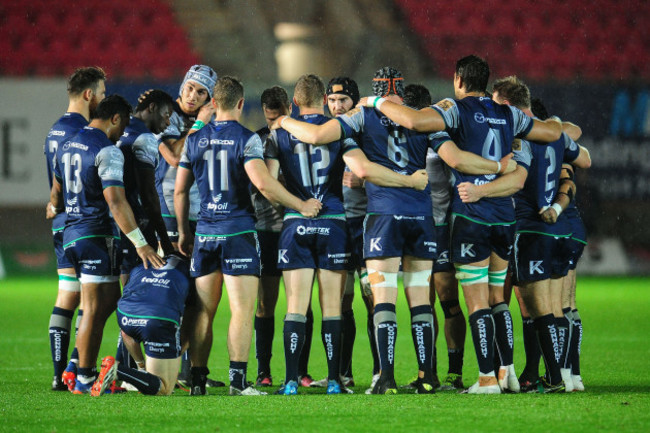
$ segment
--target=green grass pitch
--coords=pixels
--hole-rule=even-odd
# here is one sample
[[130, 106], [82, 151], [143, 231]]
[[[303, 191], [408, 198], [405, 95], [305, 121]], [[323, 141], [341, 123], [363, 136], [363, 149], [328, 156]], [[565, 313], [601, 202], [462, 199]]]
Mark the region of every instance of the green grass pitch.
[[[306, 431], [445, 431], [464, 432], [507, 431], [526, 432], [549, 431], [650, 431], [650, 280], [639, 278], [578, 278], [578, 300], [585, 331], [580, 365], [587, 392], [567, 395], [496, 395], [472, 396], [441, 392], [434, 395], [416, 395], [404, 392], [394, 396], [368, 396], [363, 393], [371, 378], [371, 364], [365, 328], [365, 312], [360, 299], [355, 299], [355, 313], [358, 324], [353, 366], [357, 384], [354, 395], [325, 396], [323, 390], [309, 390], [298, 396], [228, 397], [224, 388], [212, 390], [210, 396], [192, 398], [178, 390], [172, 397], [148, 397], [133, 393], [95, 398], [50, 391], [52, 372], [47, 331], [49, 318], [56, 294], [56, 278], [13, 278], [0, 281], [0, 431], [147, 431]], [[396, 352], [396, 379], [401, 385], [413, 378], [417, 367], [410, 333], [409, 312], [402, 296], [398, 303], [398, 336]], [[226, 330], [229, 316], [225, 294], [215, 321], [215, 337], [210, 360], [211, 377], [227, 380]], [[282, 380], [284, 372], [281, 327], [285, 306], [282, 292], [277, 311], [272, 366], [275, 384]], [[320, 339], [320, 309], [314, 301], [316, 321], [309, 371], [318, 380], [326, 375], [325, 357]], [[519, 373], [524, 364], [519, 311], [514, 301], [511, 308], [515, 324], [515, 366]], [[476, 360], [468, 333], [465, 356], [464, 380], [467, 386], [477, 380]], [[114, 355], [118, 326], [113, 315], [106, 328], [100, 356]], [[438, 375], [445, 377], [447, 360], [444, 338], [438, 338]], [[257, 364], [252, 352], [249, 364], [249, 379], [254, 380]], [[443, 316], [437, 305], [438, 318]]]

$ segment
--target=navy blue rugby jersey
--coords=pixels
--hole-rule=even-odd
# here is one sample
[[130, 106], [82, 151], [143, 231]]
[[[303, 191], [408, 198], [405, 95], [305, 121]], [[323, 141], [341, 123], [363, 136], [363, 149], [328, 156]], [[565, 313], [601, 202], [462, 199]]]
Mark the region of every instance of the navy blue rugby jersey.
[[[459, 100], [447, 98], [432, 106], [444, 119], [446, 130], [459, 148], [497, 162], [512, 151], [513, 140], [527, 135], [533, 125], [533, 120], [517, 108], [498, 104], [486, 97], [470, 97]], [[493, 224], [510, 224], [515, 222], [514, 206], [510, 197], [484, 198], [477, 202], [464, 204], [459, 197], [457, 188], [454, 188], [454, 196], [452, 200], [452, 212], [482, 223]], [[496, 174], [482, 175], [471, 175], [451, 169], [455, 179], [455, 186], [463, 182], [469, 182], [479, 185], [496, 179]]]
[[[49, 132], [44, 144], [44, 151], [46, 162], [49, 186], [51, 191], [53, 181], [54, 171], [54, 167], [57, 149], [65, 142], [78, 133], [83, 127], [88, 125], [88, 122], [82, 114], [66, 112], [52, 127]], [[53, 233], [64, 229], [66, 214], [62, 212], [53, 218], [52, 229]]]
[[[425, 134], [415, 132], [407, 129], [393, 122], [374, 108], [358, 107], [338, 117], [344, 136], [356, 138], [359, 145], [369, 160], [388, 168], [400, 174], [409, 175], [420, 169], [425, 169], [427, 152], [430, 147], [436, 149], [444, 142], [449, 140], [449, 136], [445, 133]], [[422, 191], [408, 188], [382, 187], [366, 181], [365, 185], [368, 201], [367, 213], [398, 215], [431, 216], [432, 212], [429, 185]]]
[[[161, 212], [164, 217], [175, 217], [173, 201], [177, 168], [172, 166], [159, 154], [159, 161], [156, 171], [156, 189], [158, 193], [161, 207]], [[168, 139], [178, 140], [188, 131], [196, 120], [196, 116], [190, 116], [184, 113], [177, 102], [175, 101], [173, 106], [174, 110], [170, 118], [170, 124], [160, 136], [160, 140], [164, 141]], [[195, 221], [198, 217], [200, 198], [196, 184], [190, 188], [190, 204], [189, 219]]]
[[116, 226], [109, 212], [109, 208], [102, 191], [108, 187], [124, 187], [123, 180], [123, 172], [124, 158], [121, 151], [110, 141], [104, 132], [98, 129], [86, 126], [75, 136], [65, 143], [57, 150], [55, 168], [55, 176], [62, 186], [64, 203], [67, 216], [64, 234], [64, 246], [82, 237], [117, 237], [118, 233]]
[[200, 207], [197, 234], [211, 235], [216, 234], [229, 234], [254, 229], [254, 215], [250, 195], [250, 181], [244, 167], [245, 163], [253, 159], [263, 159], [263, 145], [259, 136], [235, 121], [215, 121], [208, 124], [187, 138], [179, 166], [192, 170], [199, 190], [200, 198]]
[[566, 213], [562, 213], [555, 224], [546, 224], [540, 219], [539, 211], [544, 207], [552, 205], [557, 195], [563, 162], [571, 163], [579, 156], [580, 148], [573, 140], [563, 133], [560, 139], [554, 142], [546, 144], [540, 144], [523, 140], [516, 140], [512, 148], [521, 147], [515, 158], [516, 162], [528, 169], [528, 175], [523, 189], [514, 195], [516, 209], [517, 231], [533, 231], [548, 234], [565, 236], [570, 235], [571, 231]]
[[[342, 189], [342, 178], [345, 165], [343, 159], [343, 154], [358, 147], [355, 141], [351, 139], [338, 140], [325, 145], [317, 146], [301, 142], [285, 130], [276, 130], [271, 132], [267, 140], [265, 156], [278, 160], [285, 180], [287, 190], [301, 199], [306, 200], [313, 198], [320, 200], [323, 205], [318, 217], [337, 216], [344, 219], [344, 213]], [[320, 114], [299, 115], [298, 120], [319, 125], [332, 119]], [[285, 218], [295, 216], [302, 217], [297, 210], [286, 208], [285, 213]]]
[[146, 270], [142, 264], [135, 267], [130, 274], [130, 278], [123, 290], [122, 296], [118, 302], [118, 310], [124, 315], [136, 318], [166, 320], [171, 321], [180, 326], [181, 318], [184, 312], [186, 299], [188, 295], [190, 286], [189, 277], [189, 267], [187, 262], [171, 255], [164, 266], [158, 270], [151, 267]]
[[124, 156], [124, 174], [123, 179], [126, 197], [133, 211], [135, 217], [138, 222], [147, 217], [141, 202], [138, 191], [137, 171], [142, 170], [155, 170], [158, 163], [158, 151], [159, 141], [153, 133], [149, 130], [141, 119], [131, 117], [131, 120], [124, 133], [116, 145], [122, 152]]

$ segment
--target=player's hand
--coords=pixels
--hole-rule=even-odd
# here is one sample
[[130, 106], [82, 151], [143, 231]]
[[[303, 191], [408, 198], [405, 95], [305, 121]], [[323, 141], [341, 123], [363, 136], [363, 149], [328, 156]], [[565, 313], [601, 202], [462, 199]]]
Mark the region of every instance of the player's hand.
[[270, 127], [271, 130], [275, 130], [283, 128], [282, 127], [282, 122], [284, 119], [290, 117], [287, 115], [282, 115], [284, 116], [279, 116], [272, 124]]
[[419, 191], [424, 190], [428, 184], [428, 175], [425, 169], [420, 169], [410, 175], [411, 183], [412, 183], [411, 187]]
[[322, 207], [322, 203], [316, 199], [312, 198], [302, 202], [301, 210], [299, 210], [302, 215], [307, 218], [312, 218], [317, 216], [320, 211]]
[[458, 185], [457, 188], [461, 199], [463, 203], [471, 203], [476, 202], [482, 198], [481, 189], [476, 185], [470, 182], [463, 182]]
[[179, 237], [178, 244], [179, 252], [189, 258], [192, 256], [194, 243], [192, 237], [179, 232]]
[[201, 121], [205, 124], [209, 123], [212, 119], [212, 117], [216, 115], [216, 109], [212, 103], [208, 102], [201, 107], [197, 115], [196, 119]]
[[552, 207], [543, 207], [539, 212], [541, 218], [544, 222], [548, 224], [552, 224], [556, 223], [558, 216], [554, 208]]
[[353, 172], [348, 171], [344, 171], [343, 176], [343, 185], [349, 188], [350, 188], [356, 189], [363, 188], [364, 184], [363, 180], [355, 175]]
[[511, 152], [500, 160], [501, 168], [501, 169], [498, 174], [506, 174], [512, 172], [516, 169], [517, 165], [516, 161], [513, 160], [514, 153]]
[[136, 249], [137, 253], [141, 259], [143, 263], [145, 269], [148, 269], [149, 265], [153, 266], [156, 269], [158, 269], [165, 265], [164, 259], [160, 257], [150, 245], [146, 245]]
[[138, 102], [140, 103], [155, 89], [149, 89], [144, 92], [138, 97]]
[[61, 212], [56, 209], [55, 209], [51, 202], [48, 202], [46, 206], [46, 219], [52, 219], [59, 213]]

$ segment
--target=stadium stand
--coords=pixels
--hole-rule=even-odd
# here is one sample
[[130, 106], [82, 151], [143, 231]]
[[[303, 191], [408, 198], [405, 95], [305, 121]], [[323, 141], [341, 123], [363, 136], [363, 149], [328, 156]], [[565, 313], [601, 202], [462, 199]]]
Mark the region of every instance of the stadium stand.
[[136, 80], [151, 77], [160, 80], [176, 79], [184, 73], [188, 64], [200, 63], [199, 57], [193, 49], [182, 27], [178, 24], [172, 11], [166, 2], [159, 0], [147, 0], [135, 2], [124, 0], [105, 2], [98, 0], [88, 0], [81, 4], [70, 2], [53, 2], [46, 0], [32, 0], [28, 2], [16, 0], [7, 0], [0, 3], [0, 75], [11, 76], [35, 76], [42, 77], [67, 75], [80, 64], [101, 64], [110, 76]]
[[478, 3], [471, 0], [458, 0], [452, 3], [433, 0], [396, 0], [413, 31], [421, 38], [423, 50], [429, 55], [440, 77], [452, 76], [455, 61], [459, 56], [474, 53], [485, 57], [494, 68], [495, 76], [518, 74], [535, 81], [555, 80], [562, 81], [578, 78], [591, 81], [641, 79], [650, 78], [650, 70], [645, 63], [644, 47], [650, 45], [650, 33], [647, 27], [650, 11], [649, 3], [642, 0], [632, 0], [622, 3], [612, 0], [570, 0], [566, 1], [548, 0], [532, 3], [526, 2], [525, 6], [494, 0], [488, 0]]

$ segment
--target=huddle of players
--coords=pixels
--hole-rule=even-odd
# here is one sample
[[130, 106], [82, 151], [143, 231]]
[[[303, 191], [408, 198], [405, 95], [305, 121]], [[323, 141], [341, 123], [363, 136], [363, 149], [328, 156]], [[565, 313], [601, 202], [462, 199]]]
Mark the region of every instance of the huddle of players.
[[[418, 111], [395, 111], [397, 123], [391, 122], [392, 112], [384, 113], [382, 107], [400, 106], [404, 93], [401, 74], [391, 68], [383, 68], [374, 76], [373, 91], [379, 97], [361, 100], [364, 105], [335, 120], [323, 116], [325, 87], [317, 76], [303, 76], [295, 87], [294, 101], [299, 108], [301, 122], [284, 116], [276, 122], [264, 145], [259, 136], [243, 128], [238, 122], [243, 105], [243, 85], [233, 77], [223, 77], [211, 86], [217, 75], [206, 66], [194, 66], [188, 73], [181, 87], [179, 100], [182, 104], [187, 84], [212, 96], [212, 110], [202, 108], [198, 101], [189, 106], [199, 112], [188, 136], [182, 133], [188, 129], [187, 114], [174, 144], [160, 150], [167, 163], [166, 151], [176, 155], [182, 150], [178, 173], [159, 182], [175, 178], [173, 197], [163, 191], [161, 203], [171, 212], [163, 212], [167, 229], [162, 229], [160, 218], [155, 218], [155, 205], [136, 218], [147, 237], [120, 214], [128, 214], [108, 191], [120, 188], [120, 168], [110, 165], [109, 161], [119, 160], [119, 153], [103, 156], [109, 145], [104, 141], [88, 165], [96, 167], [95, 190], [102, 184], [108, 206], [97, 202], [98, 192], [92, 200], [79, 191], [82, 168], [86, 162], [80, 154], [86, 144], [77, 137], [61, 147], [73, 153], [59, 152], [54, 170], [56, 174], [50, 207], [59, 211], [62, 197], [68, 205], [77, 201], [95, 209], [109, 207], [122, 231], [135, 247], [127, 257], [138, 254], [145, 263], [137, 271], [146, 273], [149, 260], [157, 268], [164, 264], [147, 246], [157, 246], [153, 232], [157, 233], [165, 254], [171, 252], [169, 241], [177, 241], [181, 252], [193, 257], [189, 275], [196, 279], [196, 296], [188, 305], [182, 340], [192, 347], [191, 394], [206, 394], [207, 364], [212, 338], [212, 320], [221, 296], [221, 286], [224, 281], [229, 294], [232, 315], [228, 343], [230, 358], [231, 394], [262, 395], [246, 381], [246, 367], [252, 331], [250, 322], [259, 290], [259, 300], [255, 322], [258, 358], [258, 385], [270, 385], [270, 341], [274, 333], [268, 319], [273, 317], [279, 276], [272, 263], [268, 266], [270, 273], [260, 266], [260, 256], [277, 258], [277, 267], [283, 271], [288, 302], [284, 333], [287, 374], [279, 393], [296, 394], [299, 378], [302, 385], [307, 370], [298, 366], [305, 338], [307, 318], [314, 275], [318, 276], [323, 317], [322, 339], [326, 349], [328, 366], [327, 393], [341, 393], [352, 380], [350, 360], [355, 330], [349, 301], [341, 309], [341, 294], [351, 296], [349, 270], [358, 270], [369, 313], [368, 328], [372, 348], [376, 342], [377, 352], [371, 393], [395, 393], [396, 389], [393, 374], [394, 348], [396, 329], [394, 305], [397, 293], [397, 273], [402, 265], [407, 298], [411, 307], [413, 336], [418, 362], [418, 378], [413, 385], [418, 392], [431, 393], [438, 385], [434, 372], [434, 330], [429, 285], [435, 286], [442, 300], [450, 353], [450, 374], [445, 383], [452, 388], [461, 386], [462, 350], [464, 338], [464, 320], [458, 304], [457, 286], [450, 268], [440, 268], [441, 278], [430, 278], [438, 240], [438, 267], [445, 263], [444, 230], [434, 230], [431, 199], [441, 192], [429, 192], [423, 170], [427, 162], [440, 158], [448, 164], [458, 179], [478, 179], [493, 180], [497, 174], [511, 172], [516, 165], [509, 160], [510, 147], [516, 134], [540, 140], [555, 139], [552, 122], [532, 121], [519, 112], [488, 102], [487, 98], [476, 98], [469, 110], [478, 108], [487, 113], [479, 122], [478, 111], [473, 118], [478, 124], [489, 125], [487, 136], [493, 140], [479, 139], [488, 146], [487, 151], [478, 151], [462, 141], [469, 130], [463, 130], [461, 119], [467, 119], [461, 101], [446, 100], [419, 113], [438, 113], [437, 124], [412, 125], [427, 131], [442, 131], [450, 124], [449, 133], [417, 134], [398, 125]], [[130, 368], [106, 358], [93, 393], [99, 395], [107, 389], [115, 377], [133, 384], [145, 394], [170, 393], [177, 373], [181, 348], [180, 321], [189, 283], [161, 276], [158, 272], [127, 283], [118, 311], [127, 347], [138, 361], [143, 358], [134, 354], [138, 341], [144, 341], [147, 358], [147, 371]], [[491, 341], [494, 330], [489, 321], [500, 313], [509, 318], [503, 295], [504, 270], [498, 256], [496, 272], [474, 259], [457, 266], [470, 311], [470, 321], [482, 375], [469, 392], [493, 392], [508, 388], [514, 373], [512, 362], [512, 325], [505, 341], [509, 358], [496, 339], [501, 359], [498, 386], [493, 369], [484, 370], [479, 353], [492, 362]], [[91, 300], [95, 300], [93, 330], [101, 338], [101, 329], [114, 303], [114, 269], [99, 272], [80, 254], [73, 265], [91, 296], [84, 296], [85, 321]], [[116, 238], [103, 219], [105, 231], [89, 229], [90, 237], [65, 228], [64, 247], [85, 251]], [[117, 108], [96, 114], [106, 117], [103, 125], [89, 125], [104, 131], [107, 137], [113, 140], [120, 136], [129, 113], [119, 101], [113, 103]], [[153, 292], [136, 303], [131, 295], [162, 284], [176, 286], [174, 307], [159, 324], [162, 304], [156, 304]], [[88, 391], [96, 373], [82, 359], [84, 326], [83, 321], [76, 341], [80, 354], [74, 389], [80, 392]], [[475, 63], [483, 61], [472, 56], [461, 60], [457, 69], [458, 90], [474, 91]], [[352, 79], [333, 79], [328, 88], [328, 95], [346, 95], [351, 100], [347, 110], [355, 105], [359, 93]], [[347, 186], [359, 186], [359, 179], [350, 174], [342, 175], [346, 165], [367, 182], [368, 208], [363, 210], [361, 201], [342, 200], [357, 192], [352, 187], [342, 191], [340, 179], [344, 178]], [[472, 220], [471, 205], [460, 204], [455, 189], [452, 204], [452, 241], [458, 219], [481, 225], [481, 220]], [[496, 225], [496, 236], [509, 237], [501, 233], [512, 226], [508, 211], [500, 208], [504, 201], [492, 208], [496, 220], [505, 219], [506, 224], [488, 222], [491, 231]], [[170, 102], [143, 103], [154, 91], [142, 97], [135, 116], [144, 109], [166, 111], [165, 127], [169, 124]], [[190, 187], [195, 181], [200, 198], [195, 241], [189, 222], [193, 219]], [[457, 252], [452, 242], [451, 253], [454, 263], [464, 263], [457, 258], [477, 257], [472, 243], [464, 242]], [[125, 153], [134, 155], [135, 168], [153, 168], [144, 146]], [[368, 259], [366, 272], [359, 250], [350, 255], [347, 245], [359, 246], [362, 228], [358, 222], [366, 211], [363, 256]], [[278, 239], [278, 215], [260, 196], [285, 207], [284, 222]], [[288, 104], [265, 104], [263, 94], [263, 108], [275, 115], [288, 113]], [[76, 209], [71, 205], [66, 226], [88, 219], [90, 215], [73, 216]], [[249, 179], [256, 188], [255, 208], [258, 218], [256, 223], [249, 196]], [[95, 237], [102, 239], [90, 247], [81, 248], [77, 245]], [[489, 196], [508, 193], [499, 189], [484, 196], [478, 203], [489, 202]], [[136, 185], [143, 203], [142, 184], [151, 180], [138, 179]], [[281, 168], [287, 189], [275, 180]], [[481, 308], [489, 290], [491, 309]], [[149, 133], [161, 133], [162, 129], [149, 123]], [[129, 192], [127, 170], [124, 164], [124, 188]], [[113, 297], [102, 297], [109, 282]], [[178, 239], [166, 237], [176, 235], [173, 225], [176, 219], [178, 223]], [[435, 223], [445, 227], [444, 213]], [[262, 233], [267, 231], [274, 235], [266, 242]], [[489, 253], [491, 249], [488, 238], [482, 248]], [[342, 110], [331, 106], [332, 114], [342, 114]], [[341, 347], [348, 347], [347, 356], [341, 357]], [[262, 217], [263, 208], [270, 212], [268, 220]], [[514, 176], [515, 172], [499, 177], [499, 181]], [[166, 267], [183, 261], [169, 259]], [[460, 137], [458, 148], [450, 138]], [[129, 200], [136, 214], [137, 201]], [[63, 183], [63, 196], [55, 193]], [[551, 385], [558, 385], [556, 379], [551, 373]], [[478, 230], [470, 226], [467, 230], [473, 235]], [[185, 111], [176, 104], [176, 114]], [[173, 362], [154, 363], [162, 358]], [[345, 213], [354, 215], [346, 222]], [[95, 261], [105, 265], [109, 259]], [[263, 277], [258, 285], [260, 269]], [[214, 123], [209, 119], [216, 112]], [[355, 215], [352, 206], [359, 206]]]

